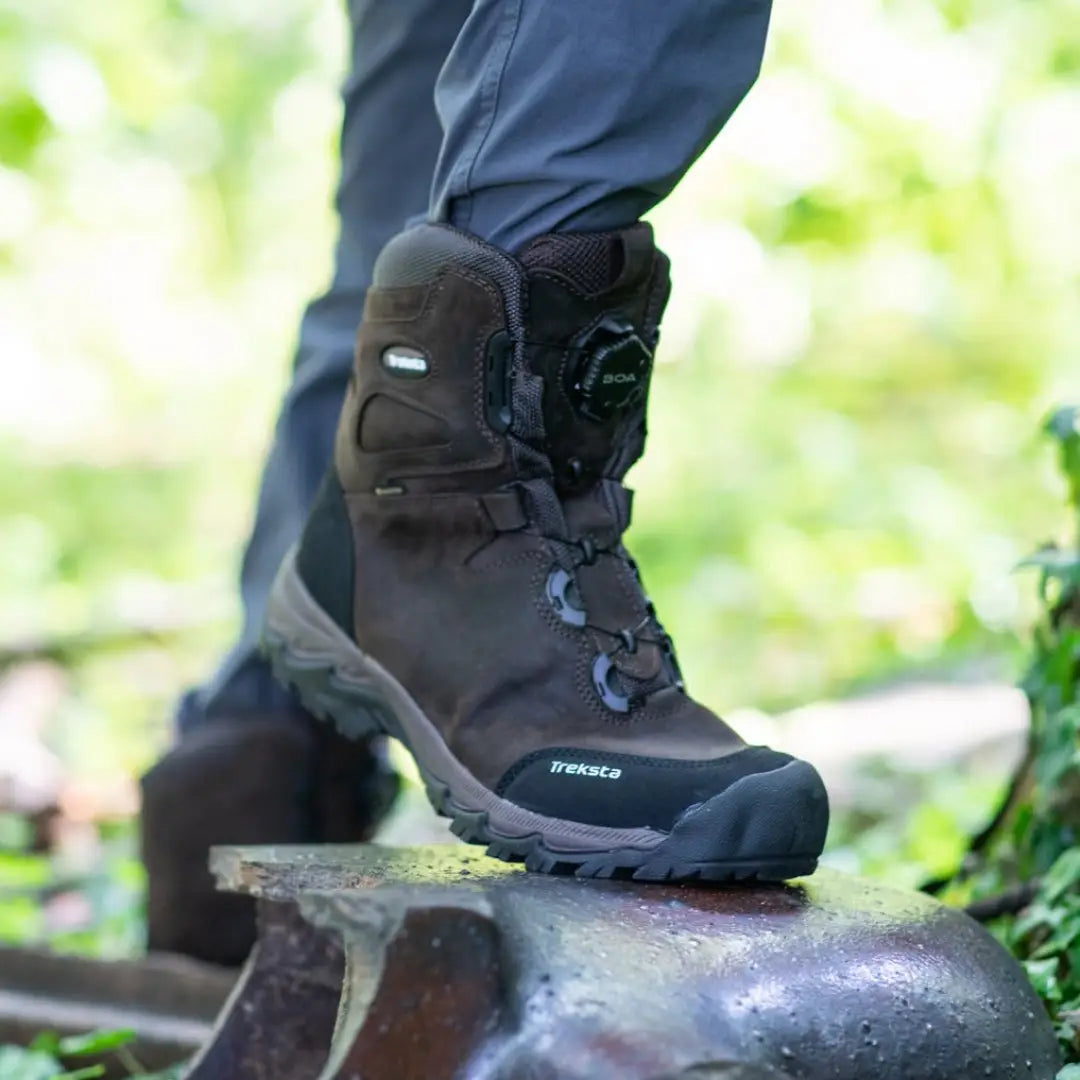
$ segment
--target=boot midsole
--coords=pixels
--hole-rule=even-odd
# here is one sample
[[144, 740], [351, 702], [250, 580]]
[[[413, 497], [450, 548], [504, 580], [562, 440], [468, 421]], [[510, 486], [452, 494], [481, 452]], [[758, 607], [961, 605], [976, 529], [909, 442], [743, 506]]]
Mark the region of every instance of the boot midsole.
[[405, 688], [374, 659], [361, 651], [312, 597], [295, 567], [295, 552], [290, 552], [278, 573], [268, 603], [265, 634], [270, 649], [283, 649], [285, 665], [308, 671], [319, 666], [327, 669], [325, 692], [334, 700], [333, 718], [343, 733], [354, 737], [375, 730], [399, 739], [414, 756], [428, 784], [446, 786], [457, 813], [486, 813], [488, 832], [510, 838], [540, 835], [548, 849], [571, 853], [628, 849], [645, 852], [658, 847], [669, 835], [649, 828], [609, 828], [549, 817], [527, 810], [500, 797], [480, 783], [452, 753], [437, 730]]

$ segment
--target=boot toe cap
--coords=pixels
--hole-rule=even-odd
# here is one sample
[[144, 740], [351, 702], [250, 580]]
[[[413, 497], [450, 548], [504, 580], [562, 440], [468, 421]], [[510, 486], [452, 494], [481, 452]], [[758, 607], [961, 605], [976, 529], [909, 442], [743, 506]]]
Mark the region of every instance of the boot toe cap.
[[702, 804], [688, 809], [680, 816], [665, 844], [678, 847], [683, 855], [695, 861], [752, 859], [817, 858], [823, 849], [829, 821], [829, 807], [826, 789], [816, 769], [805, 761], [790, 759], [781, 768], [746, 775]]
[[[728, 813], [743, 828], [760, 819], [757, 830], [767, 832], [766, 819], [772, 819], [777, 830], [781, 819], [801, 820], [815, 822], [828, 811], [823, 786], [814, 767], [766, 747], [744, 747], [732, 753], [704, 761], [650, 757], [561, 747], [539, 750], [521, 759], [502, 777], [496, 794], [523, 808], [550, 817], [609, 828], [649, 828], [666, 834], [689, 829], [694, 821]], [[818, 833], [811, 831], [806, 840], [815, 840]]]

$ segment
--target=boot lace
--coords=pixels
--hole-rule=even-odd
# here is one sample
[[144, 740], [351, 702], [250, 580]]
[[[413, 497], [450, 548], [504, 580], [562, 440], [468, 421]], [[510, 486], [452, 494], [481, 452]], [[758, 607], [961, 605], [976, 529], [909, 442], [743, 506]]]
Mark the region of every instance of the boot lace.
[[[577, 592], [577, 573], [602, 559], [613, 558], [630, 568], [644, 597], [640, 572], [620, 541], [629, 521], [629, 496], [618, 478], [602, 477], [596, 481], [596, 493], [607, 508], [611, 524], [610, 539], [600, 545], [589, 536], [572, 536], [563, 504], [554, 485], [552, 463], [546, 452], [542, 402], [544, 381], [518, 362], [509, 370], [508, 400], [512, 401], [512, 422], [506, 433], [519, 479], [512, 483], [521, 495], [530, 531], [546, 541], [554, 561], [548, 581], [549, 596], [564, 622], [593, 634], [600, 648], [591, 672], [594, 689], [605, 705], [616, 712], [626, 712], [643, 707], [653, 695], [673, 686], [682, 693], [684, 686], [671, 637], [659, 622], [653, 604], [645, 597], [646, 613], [633, 627], [611, 628], [590, 622], [582, 604], [574, 604], [568, 589]], [[641, 677], [616, 665], [618, 660], [647, 644], [660, 649], [660, 671], [649, 677]], [[565, 351], [578, 351], [572, 346], [516, 337], [514, 344], [519, 348], [526, 344]], [[560, 571], [562, 576], [556, 585], [555, 576]]]
[[[593, 667], [593, 681], [597, 692], [606, 705], [618, 712], [627, 712], [644, 707], [652, 696], [673, 686], [682, 693], [685, 688], [672, 639], [660, 622], [654, 605], [644, 592], [644, 586], [638, 565], [622, 545], [621, 536], [629, 522], [612, 515], [613, 536], [608, 542], [598, 543], [590, 536], [571, 536], [558, 495], [550, 485], [544, 484], [546, 491], [539, 493], [534, 481], [522, 484], [540, 514], [529, 516], [535, 526], [535, 534], [548, 543], [553, 555], [553, 564], [548, 580], [548, 597], [564, 621], [609, 643], [609, 648], [601, 646]], [[576, 577], [581, 571], [597, 564], [602, 559], [614, 559], [631, 570], [645, 603], [645, 615], [632, 626], [613, 628], [590, 620], [581, 599]], [[619, 656], [635, 654], [641, 645], [656, 647], [660, 651], [661, 671], [652, 677], [643, 678], [618, 667]], [[609, 490], [624, 491], [617, 480], [601, 480], [600, 484], [613, 485]], [[559, 528], [544, 527], [555, 515], [557, 505]]]

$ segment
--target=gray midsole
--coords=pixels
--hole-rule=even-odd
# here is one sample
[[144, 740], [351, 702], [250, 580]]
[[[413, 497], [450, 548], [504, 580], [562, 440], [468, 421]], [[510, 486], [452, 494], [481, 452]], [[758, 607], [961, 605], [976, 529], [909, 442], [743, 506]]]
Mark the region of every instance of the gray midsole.
[[295, 552], [290, 552], [280, 568], [269, 600], [266, 621], [268, 635], [282, 641], [292, 659], [301, 664], [325, 664], [333, 670], [334, 678], [364, 696], [377, 699], [392, 713], [400, 728], [400, 733], [427, 779], [446, 785], [456, 809], [466, 813], [486, 813], [489, 832], [508, 838], [539, 836], [550, 850], [572, 852], [607, 852], [617, 849], [653, 850], [668, 836], [650, 828], [619, 829], [596, 826], [536, 814], [501, 798], [481, 784], [452, 754], [440, 734], [402, 685], [375, 660], [363, 653], [311, 596], [295, 567]]

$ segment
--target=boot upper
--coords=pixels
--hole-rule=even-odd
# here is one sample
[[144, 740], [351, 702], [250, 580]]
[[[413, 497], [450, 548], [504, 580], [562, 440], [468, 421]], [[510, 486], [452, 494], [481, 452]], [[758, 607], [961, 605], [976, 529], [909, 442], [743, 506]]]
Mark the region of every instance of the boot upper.
[[645, 444], [647, 395], [660, 318], [669, 291], [668, 264], [645, 225], [610, 234], [566, 234], [538, 239], [515, 258], [449, 227], [424, 225], [401, 234], [380, 256], [358, 336], [355, 367], [337, 436], [334, 461], [300, 549], [298, 567], [311, 590], [365, 651], [406, 687], [457, 757], [481, 783], [519, 805], [549, 814], [571, 802], [576, 820], [668, 829], [679, 813], [749, 773], [777, 769], [793, 759], [764, 748], [748, 748], [728, 726], [685, 693], [670, 640], [658, 620], [621, 538], [630, 521], [631, 495], [622, 481]]

